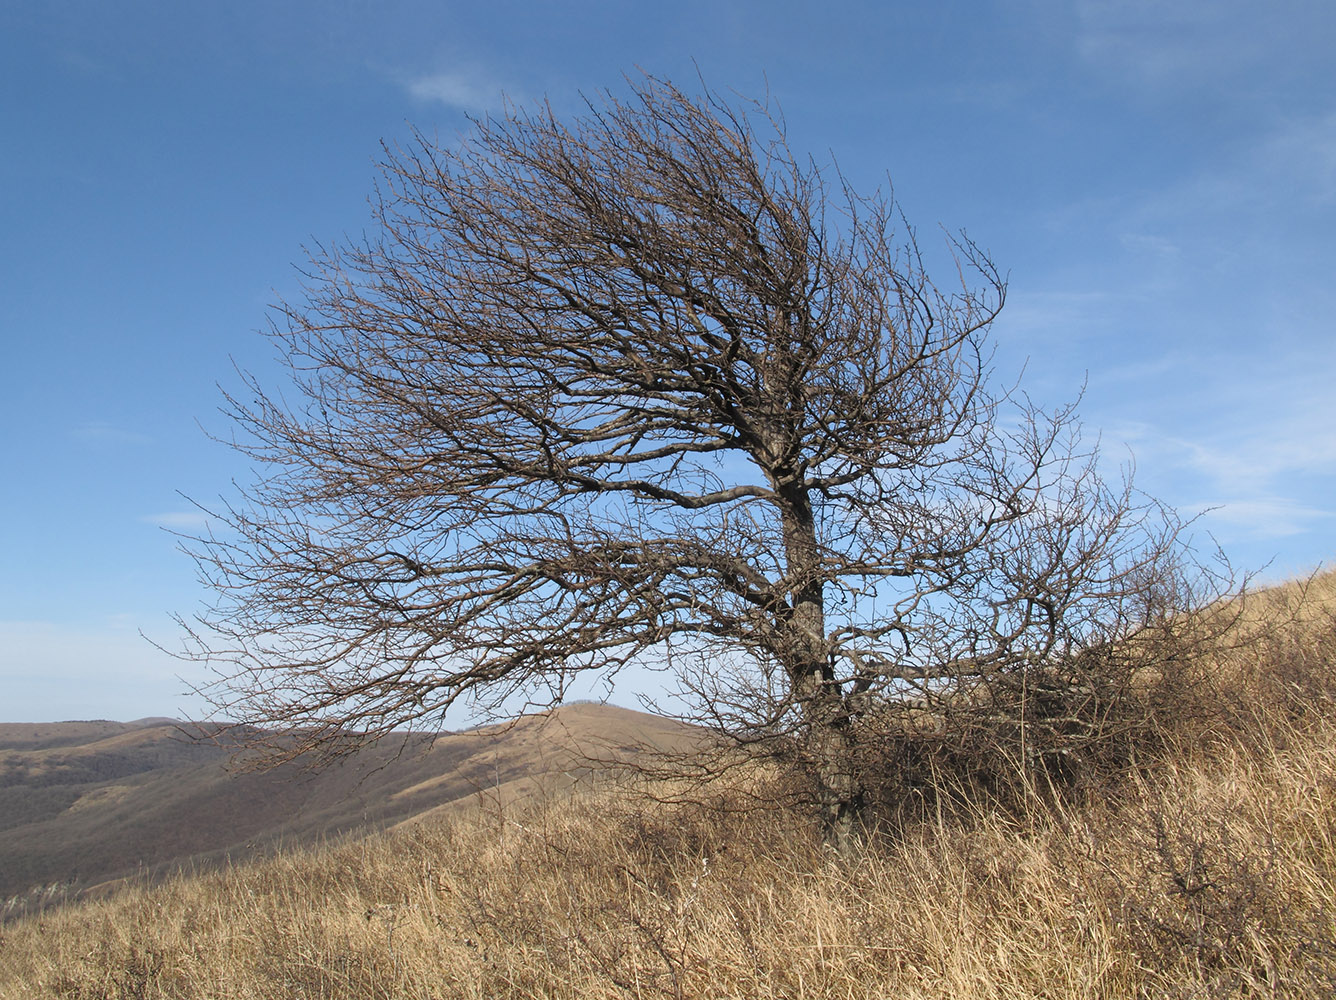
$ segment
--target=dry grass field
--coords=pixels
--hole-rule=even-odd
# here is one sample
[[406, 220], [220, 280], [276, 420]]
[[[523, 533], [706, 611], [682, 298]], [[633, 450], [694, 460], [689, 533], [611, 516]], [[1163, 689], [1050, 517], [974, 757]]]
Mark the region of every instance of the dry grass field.
[[1254, 597], [1230, 640], [1202, 666], [1214, 712], [1193, 714], [1150, 760], [1100, 793], [1006, 809], [967, 805], [883, 828], [853, 860], [825, 851], [798, 809], [732, 810], [765, 786], [756, 774], [719, 790], [712, 801], [657, 803], [628, 787], [577, 792], [519, 804], [485, 800], [469, 814], [432, 815], [376, 837], [138, 887], [0, 927], [0, 998], [140, 998], [614, 998], [1115, 998], [1320, 997], [1336, 991], [1336, 576]]

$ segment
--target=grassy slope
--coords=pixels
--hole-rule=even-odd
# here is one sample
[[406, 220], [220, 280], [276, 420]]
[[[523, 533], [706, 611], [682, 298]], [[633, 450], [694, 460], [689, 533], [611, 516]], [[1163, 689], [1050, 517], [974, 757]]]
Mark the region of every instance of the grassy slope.
[[51, 726], [0, 726], [0, 903], [42, 886], [67, 895], [112, 879], [249, 856], [277, 842], [297, 846], [369, 825], [385, 827], [468, 798], [483, 789], [521, 796], [528, 786], [566, 782], [565, 774], [582, 770], [575, 754], [625, 756], [635, 736], [670, 745], [680, 738], [679, 727], [665, 720], [609, 706], [567, 706], [545, 724], [531, 718], [516, 726], [476, 730], [442, 739], [424, 753], [389, 744], [364, 751], [344, 765], [309, 776], [287, 766], [272, 772], [231, 775], [224, 769], [229, 753], [213, 745], [184, 742], [172, 724], [67, 723]]
[[[787, 811], [732, 813], [701, 805], [669, 805], [610, 790], [434, 818], [383, 836], [139, 889], [6, 926], [0, 943], [0, 997], [151, 998], [421, 997], [935, 997], [1314, 997], [1336, 991], [1336, 689], [1331, 679], [1336, 633], [1330, 609], [1336, 581], [1328, 577], [1298, 623], [1273, 630], [1259, 642], [1221, 651], [1211, 665], [1221, 709], [1212, 728], [1185, 733], [1175, 753], [1116, 796], [1068, 808], [946, 817], [899, 830], [851, 864], [822, 852], [802, 817]], [[1252, 622], [1276, 619], [1292, 590], [1267, 594]], [[721, 791], [721, 804], [740, 800], [738, 788]]]

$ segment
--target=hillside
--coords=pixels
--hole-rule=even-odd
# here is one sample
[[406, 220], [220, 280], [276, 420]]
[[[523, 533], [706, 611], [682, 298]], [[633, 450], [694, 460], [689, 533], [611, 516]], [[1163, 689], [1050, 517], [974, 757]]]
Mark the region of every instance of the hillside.
[[367, 828], [382, 828], [483, 796], [507, 801], [570, 784], [592, 766], [588, 758], [629, 759], [643, 746], [684, 746], [690, 731], [668, 720], [611, 706], [578, 704], [510, 725], [450, 734], [434, 741], [424, 736], [365, 749], [342, 764], [312, 774], [290, 765], [265, 772], [229, 773], [230, 750], [214, 743], [190, 741], [171, 720], [0, 725], [0, 899], [27, 896], [35, 890], [66, 897], [113, 879], [246, 858], [280, 844], [293, 847]]
[[[940, 798], [938, 810], [886, 817], [856, 858], [842, 858], [823, 848], [808, 814], [780, 803], [767, 769], [737, 770], [706, 795], [656, 795], [613, 783], [471, 809], [444, 810], [378, 835], [282, 852], [245, 864], [118, 891], [6, 924], [0, 937], [0, 1000], [42, 998], [211, 1000], [312, 998], [698, 998], [898, 1000], [1123, 1000], [1127, 998], [1313, 998], [1336, 992], [1336, 575], [1257, 595], [1198, 667], [1187, 697], [1198, 699], [1118, 782], [1063, 800], [1036, 795], [1011, 808], [987, 796]], [[646, 724], [637, 718], [577, 707], [568, 721], [571, 732], [601, 731], [609, 747]], [[542, 729], [524, 725], [507, 734], [525, 744], [516, 759], [544, 756]], [[495, 749], [489, 759], [504, 776], [504, 736], [472, 734]], [[409, 798], [438, 787], [427, 778], [428, 789], [399, 782]]]

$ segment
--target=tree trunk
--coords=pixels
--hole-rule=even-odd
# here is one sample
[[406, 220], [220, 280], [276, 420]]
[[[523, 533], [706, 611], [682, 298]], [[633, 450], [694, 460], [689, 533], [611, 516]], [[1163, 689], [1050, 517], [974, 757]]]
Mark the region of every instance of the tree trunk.
[[824, 842], [842, 855], [849, 855], [855, 847], [864, 791], [854, 766], [850, 716], [840, 684], [836, 681], [824, 625], [824, 582], [819, 572], [820, 558], [811, 504], [805, 492], [793, 491], [785, 498], [784, 527], [788, 575], [792, 582], [791, 607], [785, 627], [784, 661], [808, 731], [806, 753], [814, 778]]
[[808, 707], [810, 741], [816, 779], [820, 819], [824, 842], [843, 856], [849, 856], [857, 846], [863, 801], [862, 784], [856, 772], [848, 717], [840, 694], [837, 690], [828, 698], [820, 697]]

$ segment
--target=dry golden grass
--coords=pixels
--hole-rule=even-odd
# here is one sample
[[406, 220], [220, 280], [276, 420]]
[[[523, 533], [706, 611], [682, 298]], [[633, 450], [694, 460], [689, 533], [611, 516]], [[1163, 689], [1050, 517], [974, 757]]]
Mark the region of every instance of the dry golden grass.
[[0, 998], [529, 998], [934, 998], [1317, 997], [1336, 992], [1336, 750], [1334, 578], [1315, 581], [1301, 606], [1296, 589], [1270, 591], [1244, 616], [1257, 641], [1223, 647], [1215, 662], [1221, 710], [1208, 726], [1181, 733], [1174, 752], [1098, 800], [1005, 813], [984, 808], [884, 832], [854, 861], [823, 852], [802, 814], [788, 810], [736, 812], [716, 807], [739, 800], [741, 789], [721, 790], [719, 803], [661, 804], [617, 788], [524, 806], [484, 804], [472, 815], [436, 818], [357, 843], [282, 855], [266, 862], [139, 888], [6, 925], [0, 933]]

